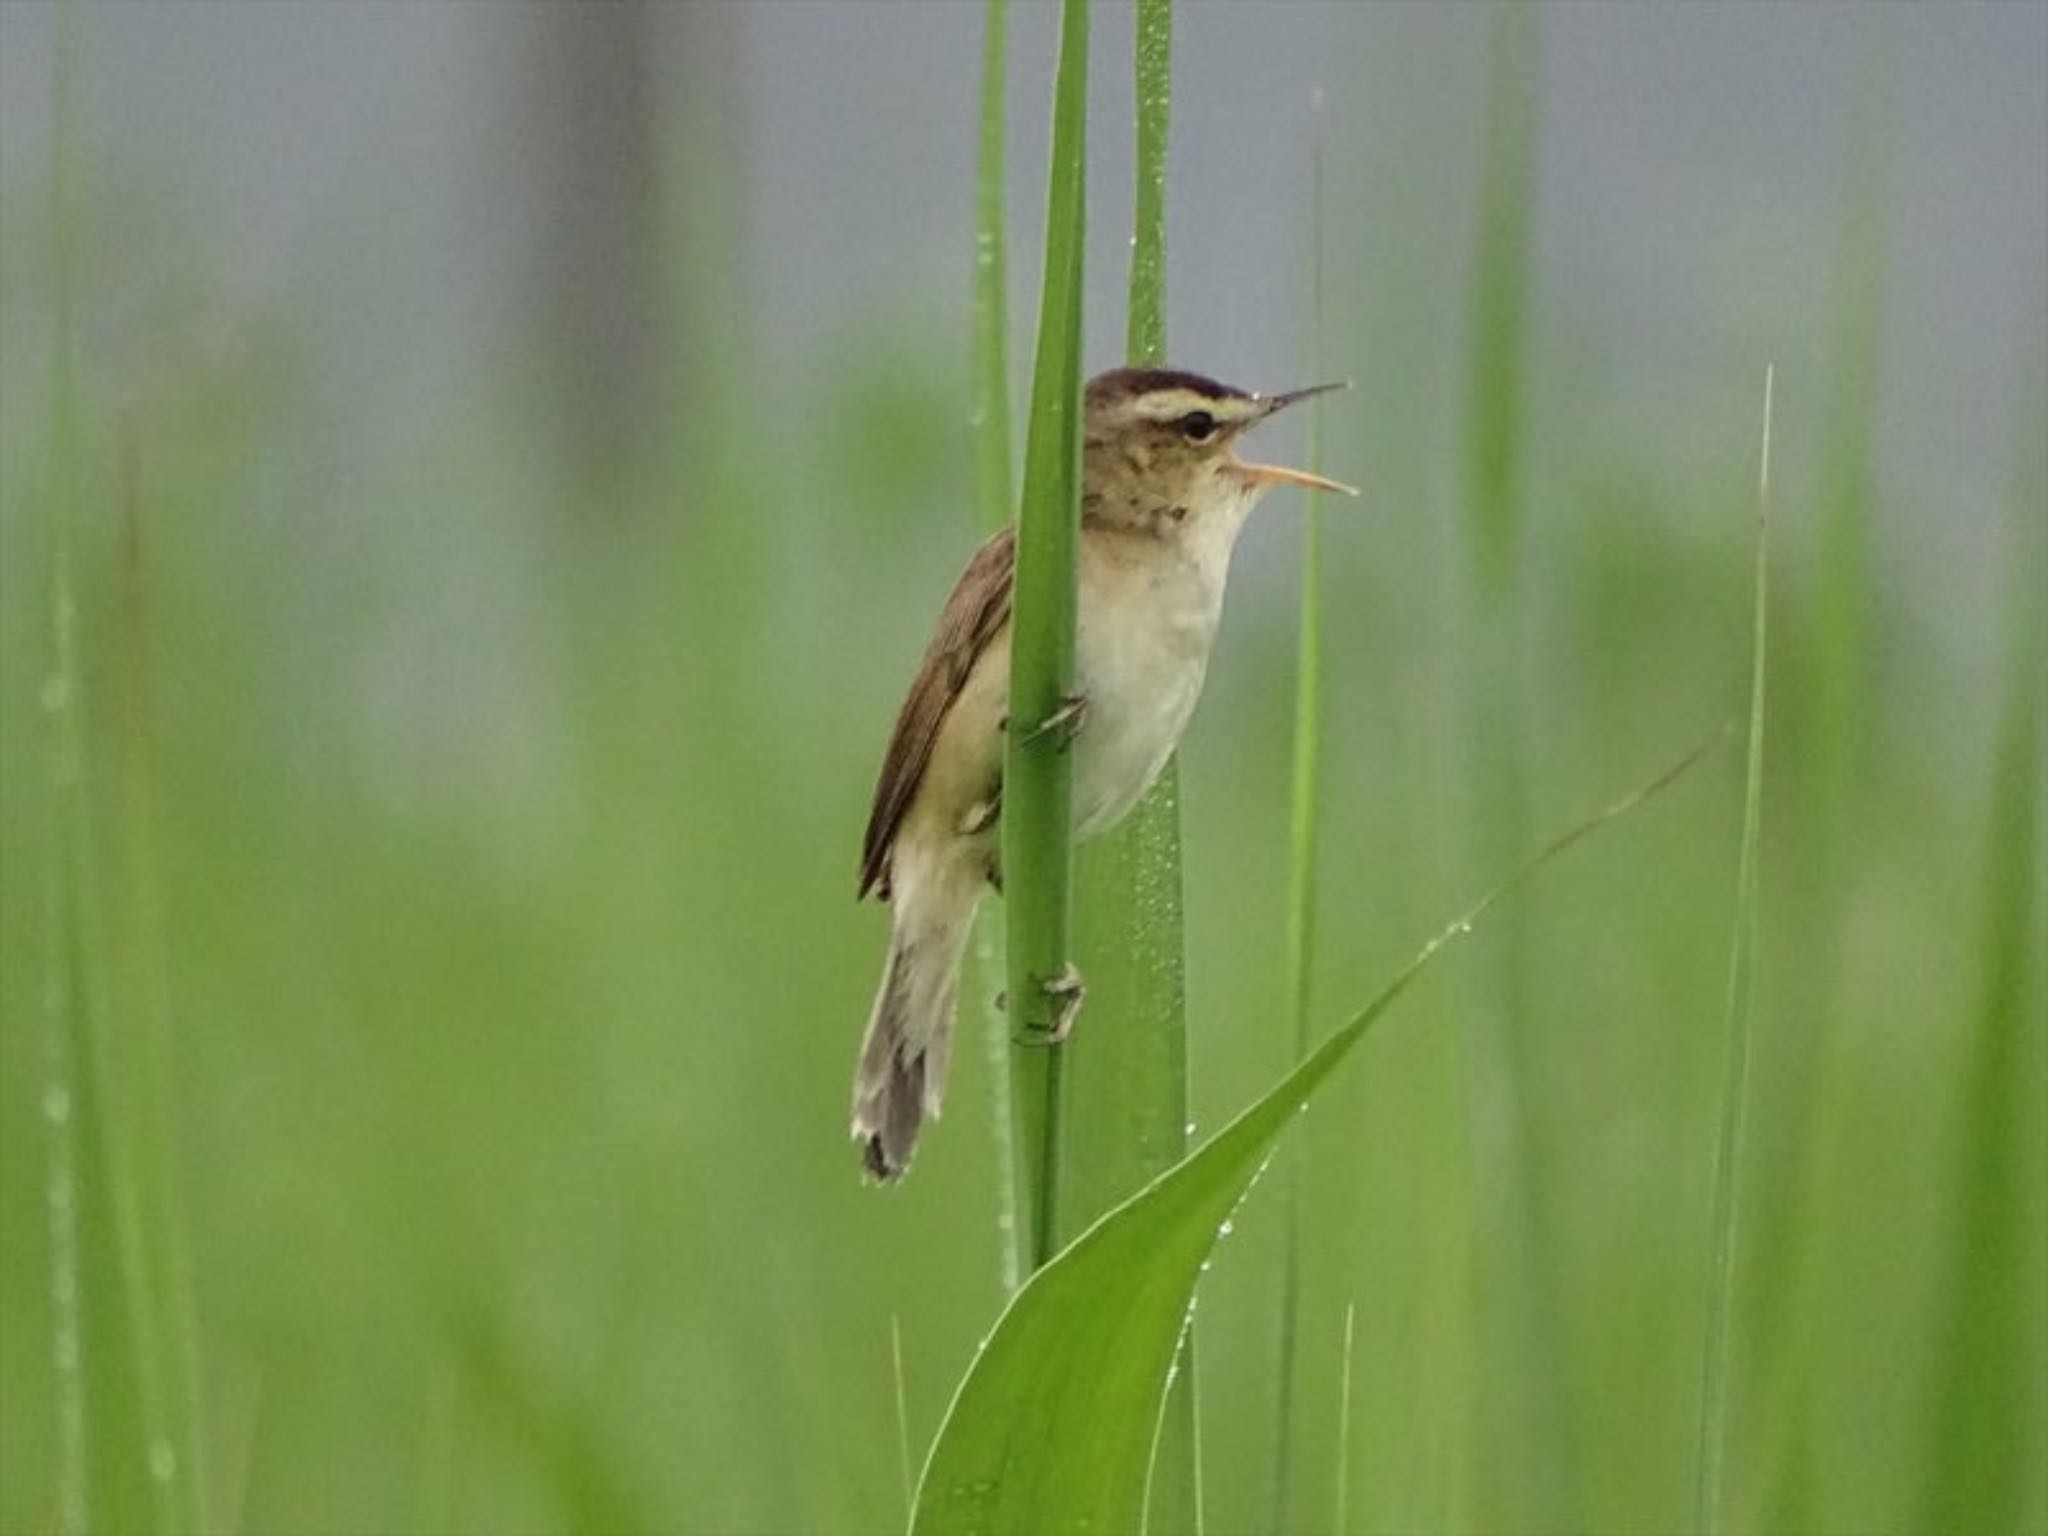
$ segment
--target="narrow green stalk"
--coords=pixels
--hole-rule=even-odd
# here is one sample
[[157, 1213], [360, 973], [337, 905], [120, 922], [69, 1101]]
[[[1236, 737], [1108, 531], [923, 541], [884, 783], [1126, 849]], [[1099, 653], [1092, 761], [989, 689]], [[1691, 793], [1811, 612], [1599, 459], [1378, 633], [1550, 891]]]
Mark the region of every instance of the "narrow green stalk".
[[[1872, 548], [1877, 515], [1876, 449], [1884, 358], [1886, 268], [1900, 138], [1894, 65], [1873, 39], [1845, 125], [1847, 159], [1836, 262], [1834, 333], [1817, 494], [1817, 537], [1809, 605], [1789, 661], [1801, 670], [1799, 862], [1785, 871], [1803, 910], [1799, 920], [1812, 953], [1838, 953], [1847, 941], [1870, 817], [1888, 814], [1871, 800], [1882, 786], [1875, 746], [1884, 702], [1872, 683], [1867, 616], [1880, 606]], [[1787, 1074], [1800, 1119], [1791, 1168], [1752, 1190], [1753, 1243], [1744, 1322], [1756, 1335], [1749, 1353], [1764, 1376], [1751, 1400], [1756, 1425], [1750, 1441], [1770, 1463], [1759, 1474], [1758, 1522], [1776, 1529], [1810, 1528], [1824, 1521], [1828, 1495], [1819, 1476], [1827, 1366], [1820, 1356], [1818, 1319], [1834, 1305], [1829, 1255], [1842, 1227], [1834, 1198], [1851, 1159], [1860, 1044], [1825, 967], [1787, 977], [1804, 994], [1790, 999], [1784, 1017], [1803, 1021], [1806, 1036], [1779, 1068]]]
[[2037, 1530], [2048, 1526], [2048, 1483], [2025, 1447], [2039, 1447], [2048, 1428], [2048, 1384], [2041, 1379], [2040, 1344], [2048, 1335], [2048, 1150], [2048, 1041], [2043, 1032], [2048, 886], [2048, 743], [2043, 691], [2048, 662], [2048, 456], [2038, 432], [2048, 379], [2024, 380], [2018, 420], [2027, 424], [2008, 541], [2008, 636], [1982, 867], [1984, 904], [1975, 1017], [1956, 1067], [1957, 1109], [1946, 1153], [1954, 1198], [1943, 1258], [1947, 1272], [1937, 1337], [1935, 1415], [1917, 1528], [1927, 1530]]
[[1343, 1335], [1341, 1379], [1337, 1433], [1337, 1470], [1332, 1525], [1333, 1536], [1345, 1536], [1348, 1529], [1348, 1510], [1350, 1479], [1350, 1453], [1355, 1317], [1355, 1301], [1347, 1303]]
[[[1089, 986], [1089, 1015], [1070, 1049], [1066, 1202], [1069, 1221], [1078, 1230], [1185, 1155], [1189, 1114], [1183, 877], [1178, 764], [1173, 759], [1122, 825], [1078, 852], [1076, 869], [1077, 953]], [[1134, 366], [1158, 366], [1166, 360], [1165, 312], [1167, 156], [1171, 120], [1172, 0], [1140, 0], [1134, 9], [1133, 59], [1134, 145], [1133, 217], [1128, 275], [1125, 359]], [[1197, 1408], [1196, 1341], [1184, 1337], [1167, 1393], [1160, 1405], [1145, 1508], [1146, 1530], [1156, 1533], [1200, 1532], [1203, 1525]]]
[[1080, 463], [1081, 316], [1085, 193], [1085, 126], [1088, 10], [1085, 0], [1064, 0], [1053, 117], [1046, 227], [1046, 251], [1023, 493], [1018, 523], [1003, 821], [1010, 1010], [1016, 1034], [1012, 1058], [1026, 1173], [1033, 1181], [1032, 1265], [1043, 1266], [1059, 1249], [1064, 1047], [1051, 1042], [1063, 1001], [1049, 989], [1068, 973], [1071, 846], [1071, 766], [1062, 734], [1037, 728], [1054, 717], [1073, 692]]
[[1811, 779], [1822, 802], [1817, 806], [1831, 870], [1842, 870], [1854, 837], [1851, 805], [1862, 764], [1871, 745], [1876, 708], [1870, 660], [1876, 460], [1871, 448], [1878, 428], [1889, 238], [1887, 231], [1898, 119], [1890, 64], [1874, 61], [1865, 64], [1866, 77], [1848, 123], [1850, 155], [1836, 283], [1834, 390], [1823, 454], [1814, 610], [1818, 629], [1811, 652], [1814, 671], [1808, 694], [1816, 711]]
[[1156, 365], [1164, 361], [1167, 155], [1171, 100], [1172, 0], [1137, 0], [1134, 37], [1135, 169], [1132, 245], [1128, 283], [1126, 353], [1133, 365]]
[[152, 1478], [164, 1489], [176, 1529], [199, 1529], [208, 1523], [202, 1428], [203, 1394], [196, 1300], [173, 1124], [172, 1028], [155, 788], [154, 692], [139, 453], [131, 431], [124, 446], [122, 495], [125, 646], [123, 797], [124, 878], [130, 903], [126, 1008], [135, 1020], [136, 1038], [126, 1056], [133, 1063], [132, 1108], [137, 1141], [131, 1157], [140, 1181], [145, 1316], [138, 1343], [154, 1338], [156, 1363], [140, 1373], [153, 1382], [157, 1400], [144, 1403], [153, 1438], [148, 1453]]
[[[1530, 836], [1529, 612], [1520, 581], [1534, 214], [1541, 129], [1542, 11], [1520, 3], [1488, 9], [1488, 85], [1472, 261], [1466, 370], [1465, 506], [1457, 607], [1457, 665], [1445, 711], [1458, 725], [1456, 750], [1466, 766], [1444, 842], [1459, 853], [1460, 880], [1471, 880], [1513, 857]], [[1534, 1123], [1536, 1033], [1529, 1028], [1531, 952], [1526, 914], [1506, 913], [1461, 987], [1469, 1080], [1464, 1129], [1471, 1157], [1473, 1242], [1463, 1257], [1474, 1268], [1456, 1283], [1471, 1288], [1469, 1357], [1487, 1362], [1489, 1389], [1471, 1400], [1474, 1505], [1468, 1523], [1584, 1527], [1579, 1447], [1555, 1241], [1554, 1179]]]
[[[1294, 1063], [1306, 1058], [1311, 1044], [1309, 1000], [1313, 952], [1313, 913], [1321, 710], [1319, 557], [1321, 493], [1307, 492], [1298, 606], [1299, 621], [1290, 803], [1290, 854], [1284, 955], [1283, 1016], [1291, 1021]], [[1274, 1477], [1274, 1531], [1288, 1530], [1294, 1462], [1293, 1429], [1300, 1299], [1301, 1216], [1298, 1151], [1286, 1177]], [[1324, 183], [1320, 92], [1315, 99], [1318, 122], [1312, 152], [1310, 216], [1311, 331], [1306, 378], [1320, 379], [1325, 306], [1323, 265]], [[1311, 403], [1308, 430], [1308, 468], [1319, 473], [1322, 467], [1322, 402]]]
[[[1014, 511], [1011, 459], [1011, 417], [1008, 379], [1005, 199], [1006, 0], [987, 0], [981, 79], [972, 289], [971, 420], [977, 473], [977, 517], [990, 533], [1008, 523]], [[996, 1149], [996, 1202], [1001, 1282], [1005, 1296], [1015, 1292], [1023, 1272], [1007, 1024], [996, 1002], [1004, 969], [999, 916], [985, 904], [977, 916], [973, 955], [990, 1069], [991, 1127]]]
[[971, 421], [974, 431], [978, 516], [991, 533], [1008, 522], [1012, 514], [1011, 423], [1008, 380], [1005, 239], [1005, 122], [1006, 0], [987, 0], [981, 74], [972, 292]]
[[1493, 12], [1489, 96], [1491, 105], [1480, 199], [1472, 321], [1473, 364], [1468, 375], [1472, 485], [1468, 503], [1469, 533], [1482, 579], [1495, 592], [1511, 577], [1516, 536], [1515, 503], [1522, 438], [1524, 347], [1527, 325], [1528, 245], [1535, 180], [1533, 165], [1539, 118], [1540, 19], [1534, 6], [1506, 6]]
[[[1077, 1035], [1069, 1056], [1070, 1127], [1066, 1199], [1077, 1226], [1090, 1221], [1184, 1154], [1188, 1113], [1182, 865], [1177, 770], [1172, 762], [1122, 825], [1078, 851], [1076, 868], [1077, 952], [1088, 986], [1090, 1024]], [[1135, 365], [1158, 364], [1164, 356], [1164, 214], [1171, 36], [1171, 0], [1142, 0], [1135, 13], [1136, 180], [1128, 294], [1127, 359]]]
[[80, 1041], [90, 1035], [80, 933], [81, 868], [88, 847], [82, 782], [84, 749], [80, 712], [72, 567], [79, 488], [73, 282], [75, 251], [70, 115], [76, 26], [75, 6], [58, 10], [52, 105], [52, 206], [54, 307], [51, 395], [52, 419], [46, 509], [49, 545], [48, 655], [42, 693], [46, 806], [44, 875], [46, 938], [44, 992], [47, 1065], [42, 1103], [47, 1159], [45, 1192], [49, 1239], [52, 1375], [56, 1445], [50, 1468], [52, 1523], [60, 1533], [84, 1532], [92, 1522], [88, 1477], [86, 1349], [80, 1231]]
[[900, 1313], [891, 1312], [891, 1349], [895, 1415], [897, 1424], [900, 1471], [904, 1495], [906, 1524], [914, 1512], [915, 1485], [911, 1456], [906, 1381], [903, 1359]]
[[1759, 884], [1759, 855], [1767, 664], [1769, 481], [1773, 371], [1766, 369], [1757, 498], [1753, 606], [1753, 645], [1744, 805], [1726, 1005], [1727, 1053], [1714, 1170], [1706, 1328], [1702, 1356], [1694, 1512], [1694, 1529], [1706, 1534], [1722, 1529], [1728, 1425], [1728, 1383], [1740, 1233], [1739, 1175], [1746, 1142]]

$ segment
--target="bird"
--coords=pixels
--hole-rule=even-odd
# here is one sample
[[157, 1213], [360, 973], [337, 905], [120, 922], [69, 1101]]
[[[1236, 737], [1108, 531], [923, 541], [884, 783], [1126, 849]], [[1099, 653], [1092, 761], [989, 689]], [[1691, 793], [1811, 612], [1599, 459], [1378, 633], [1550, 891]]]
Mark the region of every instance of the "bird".
[[[1285, 484], [1356, 495], [1352, 488], [1307, 471], [1242, 460], [1235, 449], [1242, 435], [1286, 407], [1344, 384], [1260, 394], [1175, 368], [1119, 367], [1093, 377], [1082, 392], [1082, 474], [1076, 564], [1074, 694], [1052, 717], [1031, 726], [1071, 738], [1073, 834], [1082, 840], [1114, 828], [1151, 787], [1179, 742], [1200, 694], [1220, 615], [1231, 556], [1250, 511], [1268, 489]], [[850, 1127], [868, 1177], [886, 1184], [906, 1172], [922, 1123], [940, 1113], [961, 958], [983, 890], [1001, 887], [999, 832], [1017, 534], [1011, 524], [976, 549], [948, 596], [893, 724], [876, 785], [860, 858], [859, 898], [875, 895], [892, 909], [887, 957], [856, 1062]], [[1063, 1034], [1081, 993], [1072, 973], [1049, 986], [1065, 989], [1058, 1033]]]

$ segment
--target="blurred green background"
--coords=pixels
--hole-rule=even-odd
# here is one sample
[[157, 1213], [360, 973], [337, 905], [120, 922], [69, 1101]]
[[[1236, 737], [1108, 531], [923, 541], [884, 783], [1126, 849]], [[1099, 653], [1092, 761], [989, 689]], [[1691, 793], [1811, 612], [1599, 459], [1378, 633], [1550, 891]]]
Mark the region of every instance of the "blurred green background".
[[[965, 390], [978, 5], [44, 4], [0, 4], [0, 1009], [0, 1527], [61, 1529], [62, 1189], [74, 1191], [92, 1528], [147, 1527], [150, 1448], [119, 1252], [124, 1187], [162, 1290], [189, 1276], [190, 1366], [208, 1526], [245, 1531], [885, 1531], [904, 1519], [890, 1332], [900, 1322], [910, 1444], [922, 1447], [1001, 1301], [986, 1053], [960, 1049], [946, 1115], [901, 1189], [863, 1189], [844, 1130], [847, 1077], [882, 951], [884, 915], [851, 903], [858, 834], [889, 717], [974, 528]], [[1333, 1023], [1520, 852], [1744, 710], [1761, 379], [1775, 363], [1772, 718], [1728, 1513], [1743, 1530], [2048, 1530], [2048, 1021], [2044, 1021], [2042, 693], [2048, 614], [2048, 10], [2036, 5], [1188, 6], [1178, 12], [1168, 291], [1173, 360], [1257, 388], [1296, 384], [1309, 351], [1308, 150], [1326, 136], [1329, 310], [1314, 350], [1360, 386], [1326, 414], [1325, 465], [1367, 491], [1323, 524], [1325, 731], [1316, 1014]], [[1405, 1003], [1299, 1126], [1305, 1229], [1294, 1519], [1330, 1529], [1345, 1308], [1355, 1305], [1348, 1515], [1355, 1530], [1665, 1530], [1687, 1521], [1741, 785], [1737, 752], [1547, 877], [1504, 928]], [[1251, 528], [1183, 775], [1196, 1123], [1212, 1127], [1290, 1059], [1280, 981], [1298, 509], [1278, 498]], [[1209, 1530], [1271, 1529], [1280, 1223], [1260, 1190], [1204, 1283], [1201, 1396]], [[1129, 181], [1129, 11], [1100, 6], [1093, 87], [1090, 366], [1117, 361]], [[1030, 4], [1011, 16], [1012, 358], [1029, 357], [1054, 18]], [[72, 523], [84, 834], [67, 852], [45, 770], [53, 527]], [[51, 1094], [52, 868], [76, 878], [79, 1095]]]

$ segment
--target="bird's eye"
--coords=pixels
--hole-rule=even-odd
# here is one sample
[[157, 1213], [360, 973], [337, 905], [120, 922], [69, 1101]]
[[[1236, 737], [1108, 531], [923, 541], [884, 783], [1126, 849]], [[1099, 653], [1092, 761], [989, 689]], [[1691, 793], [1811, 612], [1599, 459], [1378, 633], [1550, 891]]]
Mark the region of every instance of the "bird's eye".
[[1192, 442], [1203, 442], [1213, 436], [1217, 425], [1213, 416], [1205, 411], [1195, 411], [1182, 416], [1176, 424], [1180, 432]]

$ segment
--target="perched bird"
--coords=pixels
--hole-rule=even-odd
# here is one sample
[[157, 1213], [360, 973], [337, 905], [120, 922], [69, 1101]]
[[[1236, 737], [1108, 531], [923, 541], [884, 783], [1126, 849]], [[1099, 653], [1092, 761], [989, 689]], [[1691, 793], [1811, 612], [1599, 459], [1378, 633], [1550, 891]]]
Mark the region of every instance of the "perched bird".
[[[1293, 484], [1354, 494], [1349, 488], [1305, 471], [1245, 462], [1233, 450], [1242, 433], [1292, 403], [1339, 385], [1262, 396], [1185, 371], [1123, 367], [1096, 376], [1085, 388], [1082, 502], [1076, 573], [1075, 699], [1045, 727], [1072, 732], [1072, 818], [1077, 837], [1113, 828], [1149, 789], [1179, 741], [1201, 689], [1235, 542], [1254, 503], [1274, 484]], [[853, 1079], [851, 1130], [870, 1176], [889, 1181], [905, 1171], [923, 1119], [939, 1114], [961, 955], [984, 884], [1000, 885], [999, 837], [1016, 532], [1008, 527], [979, 547], [952, 590], [895, 721], [881, 769], [862, 850], [859, 889], [893, 904], [890, 946]]]

